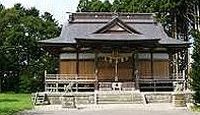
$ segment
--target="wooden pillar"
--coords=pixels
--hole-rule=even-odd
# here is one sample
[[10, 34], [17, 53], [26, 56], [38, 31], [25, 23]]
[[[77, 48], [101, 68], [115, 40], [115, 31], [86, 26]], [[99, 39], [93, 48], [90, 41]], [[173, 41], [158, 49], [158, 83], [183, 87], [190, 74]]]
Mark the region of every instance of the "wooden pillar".
[[173, 78], [173, 54], [169, 52], [168, 54], [169, 56], [169, 77], [172, 78]]
[[150, 51], [150, 59], [151, 63], [150, 61], [151, 67], [151, 78], [155, 79], [154, 78], [154, 74], [153, 61], [153, 53], [154, 52]]
[[135, 83], [135, 89], [138, 90], [139, 90], [139, 81], [138, 68], [138, 60], [139, 62], [138, 55], [138, 50], [135, 50], [134, 55], [134, 69]]
[[154, 91], [156, 91], [156, 87], [155, 89], [156, 85], [156, 81], [154, 79], [154, 68], [153, 63], [154, 65], [153, 60], [153, 53], [151, 49], [150, 54], [150, 59], [151, 63], [150, 61], [151, 69], [151, 77], [153, 80], [154, 87]]
[[95, 80], [95, 90], [98, 90], [98, 50], [96, 50], [94, 51], [95, 55], [94, 62], [94, 66]]
[[[115, 62], [115, 81], [118, 81], [119, 77], [118, 79], [119, 76], [118, 75], [118, 65], [119, 61], [118, 63], [118, 57], [116, 57], [114, 58]], [[117, 48], [115, 51], [114, 49], [114, 55], [118, 56], [119, 51], [118, 50]]]
[[[76, 72], [77, 76], [76, 74], [76, 80], [78, 79], [79, 75], [79, 48], [77, 44], [76, 53]], [[76, 92], [78, 92], [78, 82], [76, 81]]]
[[115, 81], [118, 81], [118, 59], [116, 59], [115, 62]]
[[135, 69], [136, 71], [135, 64], [135, 53], [136, 52], [132, 51], [132, 58], [131, 62], [132, 66], [132, 81], [135, 81]]

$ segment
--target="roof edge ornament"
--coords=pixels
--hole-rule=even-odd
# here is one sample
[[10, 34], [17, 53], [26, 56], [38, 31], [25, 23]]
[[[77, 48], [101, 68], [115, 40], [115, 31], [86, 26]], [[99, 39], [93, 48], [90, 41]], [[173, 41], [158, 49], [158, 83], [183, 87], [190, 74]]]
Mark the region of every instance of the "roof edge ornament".
[[118, 18], [119, 17], [119, 13], [115, 11], [114, 10], [112, 18]]

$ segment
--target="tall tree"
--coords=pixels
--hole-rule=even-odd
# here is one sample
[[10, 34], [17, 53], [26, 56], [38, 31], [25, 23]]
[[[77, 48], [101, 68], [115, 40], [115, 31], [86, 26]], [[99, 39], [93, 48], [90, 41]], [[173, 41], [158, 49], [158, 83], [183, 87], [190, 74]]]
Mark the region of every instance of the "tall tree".
[[105, 0], [102, 4], [102, 6], [101, 11], [104, 12], [110, 12], [111, 10], [112, 4], [108, 1], [110, 0]]
[[37, 41], [47, 39], [58, 36], [60, 32], [60, 28], [58, 24], [55, 20], [50, 13], [46, 13], [41, 16], [39, 15], [39, 11], [35, 8], [25, 9], [21, 4], [17, 4], [12, 8], [0, 10], [0, 37], [1, 35], [0, 42], [0, 75], [2, 83], [2, 89], [5, 91], [11, 90], [12, 91], [35, 91], [43, 88], [43, 71], [46, 69], [53, 71], [52, 67], [55, 67], [56, 62], [53, 57], [46, 52], [41, 49]]
[[194, 12], [192, 13], [194, 17], [194, 28], [192, 32], [192, 38], [194, 38], [193, 48], [193, 52], [192, 56], [193, 60], [191, 73], [190, 77], [191, 75], [191, 87], [194, 92], [193, 97], [193, 98], [195, 102], [195, 104], [199, 104], [200, 102], [200, 81], [199, 83], [200, 79], [200, 59], [199, 61], [200, 55], [200, 27], [199, 29], [200, 25], [199, 26], [200, 22], [200, 2], [198, 2], [200, 1], [196, 2], [196, 4], [194, 8]]
[[80, 0], [77, 8], [77, 12], [86, 12], [90, 11], [90, 1], [88, 0]]
[[192, 57], [194, 61], [192, 65], [191, 78], [191, 86], [194, 92], [195, 92], [193, 96], [193, 100], [194, 99], [196, 104], [199, 103], [200, 103], [200, 81], [199, 83], [200, 79], [200, 59], [199, 61], [200, 55], [200, 32], [198, 31], [194, 31], [193, 34], [194, 42], [193, 46], [194, 45], [193, 53]]

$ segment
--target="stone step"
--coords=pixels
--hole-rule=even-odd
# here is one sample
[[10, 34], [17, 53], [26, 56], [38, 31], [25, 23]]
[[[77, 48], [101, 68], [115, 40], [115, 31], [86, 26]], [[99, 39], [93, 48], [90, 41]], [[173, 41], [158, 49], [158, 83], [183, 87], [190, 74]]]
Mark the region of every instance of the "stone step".
[[107, 104], [111, 103], [112, 104], [117, 103], [115, 104], [121, 103], [125, 103], [129, 104], [127, 103], [131, 104], [129, 103], [141, 104], [143, 103], [143, 99], [142, 95], [138, 94], [130, 94], [132, 93], [124, 94], [116, 94], [118, 93], [114, 94], [114, 93], [112, 94], [98, 94], [97, 96], [97, 100], [99, 104]]
[[44, 105], [49, 104], [49, 101], [47, 100], [47, 96], [48, 95], [44, 94], [34, 93], [36, 94], [32, 94], [32, 98], [33, 104], [38, 105]]
[[172, 101], [172, 96], [169, 94], [148, 94], [150, 95], [146, 95], [145, 97], [148, 103], [171, 103]]

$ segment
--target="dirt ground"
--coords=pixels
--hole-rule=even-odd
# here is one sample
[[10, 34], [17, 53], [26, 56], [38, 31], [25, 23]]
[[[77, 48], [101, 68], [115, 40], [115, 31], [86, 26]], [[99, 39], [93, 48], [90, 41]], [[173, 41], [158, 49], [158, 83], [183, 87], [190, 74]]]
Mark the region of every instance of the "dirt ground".
[[41, 106], [37, 106], [32, 110], [25, 111], [20, 113], [20, 115], [200, 115], [199, 113], [193, 113], [188, 111], [186, 107], [182, 107], [180, 108], [174, 107], [170, 104], [150, 104], [146, 105], [140, 104], [105, 104], [103, 105], [80, 105], [76, 107], [78, 108], [73, 109], [69, 109], [63, 108], [59, 105], [51, 105]]

